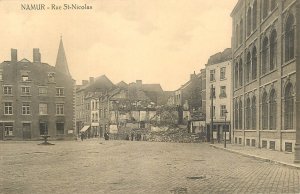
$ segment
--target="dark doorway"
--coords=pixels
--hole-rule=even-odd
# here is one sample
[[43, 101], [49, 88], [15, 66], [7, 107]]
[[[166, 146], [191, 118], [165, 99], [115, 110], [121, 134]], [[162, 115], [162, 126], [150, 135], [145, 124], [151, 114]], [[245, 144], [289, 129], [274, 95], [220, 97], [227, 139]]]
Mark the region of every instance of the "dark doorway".
[[210, 142], [211, 140], [210, 126], [211, 125], [207, 125], [206, 130], [207, 128], [206, 135], [207, 141]]
[[3, 123], [0, 123], [0, 140], [3, 140], [4, 133], [3, 130], [4, 130]]
[[22, 125], [23, 135], [23, 139], [26, 140], [31, 139], [31, 124], [29, 123], [23, 123]]

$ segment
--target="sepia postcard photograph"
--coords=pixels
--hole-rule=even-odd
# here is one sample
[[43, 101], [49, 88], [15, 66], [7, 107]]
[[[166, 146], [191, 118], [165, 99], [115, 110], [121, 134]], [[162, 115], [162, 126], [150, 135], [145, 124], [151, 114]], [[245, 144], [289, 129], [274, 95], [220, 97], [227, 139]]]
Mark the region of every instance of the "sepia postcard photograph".
[[0, 0], [0, 194], [186, 194], [277, 193], [281, 194], [300, 193], [300, 0], [57, 0]]

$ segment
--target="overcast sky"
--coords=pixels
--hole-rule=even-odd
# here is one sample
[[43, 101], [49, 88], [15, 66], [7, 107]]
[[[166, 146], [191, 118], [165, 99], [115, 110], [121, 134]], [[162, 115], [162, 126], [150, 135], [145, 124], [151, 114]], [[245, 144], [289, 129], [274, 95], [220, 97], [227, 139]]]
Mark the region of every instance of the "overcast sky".
[[[91, 76], [99, 76], [104, 74], [115, 83], [123, 80], [128, 83], [141, 79], [145, 83], [160, 83], [164, 90], [174, 90], [189, 80], [189, 75], [195, 71], [199, 73], [200, 69], [204, 68], [209, 56], [221, 51], [231, 46], [231, 30], [232, 26], [230, 14], [238, 0], [109, 0], [79, 1], [75, 0], [69, 1], [38, 1], [0, 0], [0, 61], [10, 60], [10, 48], [18, 49], [18, 59], [26, 58], [32, 61], [32, 48], [39, 48], [42, 56], [42, 61], [54, 66], [56, 59], [60, 36], [62, 33], [64, 45], [71, 74], [78, 83]], [[24, 3], [43, 3], [49, 6], [53, 3], [60, 5], [67, 3], [76, 3], [80, 5], [86, 4], [92, 6], [93, 10], [68, 10], [56, 11], [52, 10], [38, 11], [22, 11], [20, 5]]]

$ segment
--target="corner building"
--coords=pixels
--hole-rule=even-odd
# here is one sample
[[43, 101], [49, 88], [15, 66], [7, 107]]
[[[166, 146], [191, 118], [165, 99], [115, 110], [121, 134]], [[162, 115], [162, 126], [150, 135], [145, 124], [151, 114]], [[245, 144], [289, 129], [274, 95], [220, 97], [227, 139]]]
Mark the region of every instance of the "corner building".
[[234, 143], [243, 145], [282, 151], [291, 152], [295, 152], [296, 134], [296, 118], [300, 119], [296, 113], [296, 79], [300, 79], [296, 75], [296, 67], [300, 66], [299, 62], [300, 28], [299, 23], [300, 17], [299, 0], [239, 0], [231, 14], [233, 27], [232, 33], [233, 65], [232, 71], [233, 91], [232, 106], [233, 110], [232, 119], [233, 132], [232, 135]]
[[64, 49], [62, 39], [60, 43], [55, 67], [41, 61], [41, 54], [38, 49], [33, 49], [33, 60], [32, 62], [27, 59], [18, 60], [17, 49], [11, 49], [11, 60], [0, 63], [0, 140], [23, 140], [40, 139], [40, 135], [48, 134], [51, 139], [64, 139], [72, 137], [74, 127], [74, 102], [75, 82], [70, 75]]

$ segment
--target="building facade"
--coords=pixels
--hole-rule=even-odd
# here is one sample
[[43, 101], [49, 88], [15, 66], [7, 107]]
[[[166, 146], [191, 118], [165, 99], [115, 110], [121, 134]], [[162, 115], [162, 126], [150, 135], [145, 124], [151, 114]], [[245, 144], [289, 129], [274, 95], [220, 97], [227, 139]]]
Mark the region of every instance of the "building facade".
[[[230, 138], [229, 131], [230, 133], [230, 124], [231, 116], [230, 118], [231, 108], [231, 68], [232, 64], [231, 57], [231, 49], [225, 49], [224, 51], [211, 56], [206, 65], [206, 115], [207, 137], [209, 140], [212, 136], [211, 135], [211, 126], [212, 114], [213, 116], [213, 138], [219, 142], [223, 140], [223, 136], [225, 132], [224, 128], [227, 130], [227, 134], [226, 139], [229, 140]], [[213, 92], [213, 100], [211, 96]], [[226, 117], [226, 123], [224, 122]], [[213, 102], [213, 107], [212, 104], [212, 100]]]
[[[90, 77], [89, 80], [83, 80], [81, 85], [77, 85], [76, 92], [76, 101], [75, 105], [76, 119], [76, 127], [75, 134], [78, 135], [82, 132], [88, 132], [85, 134], [89, 137], [95, 136], [95, 134], [99, 135], [103, 138], [103, 133], [101, 127], [99, 127], [95, 120], [95, 112], [99, 111], [95, 106], [95, 101], [99, 101], [99, 94], [105, 94], [116, 86], [104, 75], [103, 75], [96, 78]], [[94, 119], [92, 118], [94, 113]], [[94, 102], [94, 107], [92, 106]]]
[[[187, 124], [193, 121], [205, 121], [206, 103], [205, 104], [206, 94], [206, 74], [205, 69], [201, 69], [199, 74], [194, 73], [190, 75], [190, 80], [188, 81], [179, 88], [173, 92], [174, 93], [168, 97], [167, 104], [170, 106], [174, 106], [178, 107], [178, 118], [179, 124]], [[195, 131], [192, 126], [190, 126], [191, 132]]]
[[233, 92], [232, 104], [233, 108], [233, 115], [232, 125], [234, 129], [232, 134], [234, 143], [243, 145], [282, 151], [293, 152], [295, 147], [296, 137], [296, 118], [300, 116], [296, 114], [296, 84], [297, 76], [296, 69], [299, 65], [299, 36], [300, 32], [299, 27], [300, 18], [299, 7], [300, 1], [296, 0], [239, 0], [231, 14], [233, 27], [232, 41], [233, 55], [233, 66], [232, 70]]
[[41, 62], [41, 55], [38, 49], [33, 49], [33, 62], [26, 59], [18, 60], [17, 49], [11, 49], [11, 60], [2, 62], [0, 65], [0, 102], [1, 106], [0, 111], [0, 140], [6, 140], [10, 139], [17, 140], [24, 140], [39, 139], [41, 135], [48, 135], [53, 139], [73, 138], [74, 121], [74, 102], [75, 82], [70, 75], [64, 49], [62, 40], [60, 40], [59, 48], [55, 67]]

